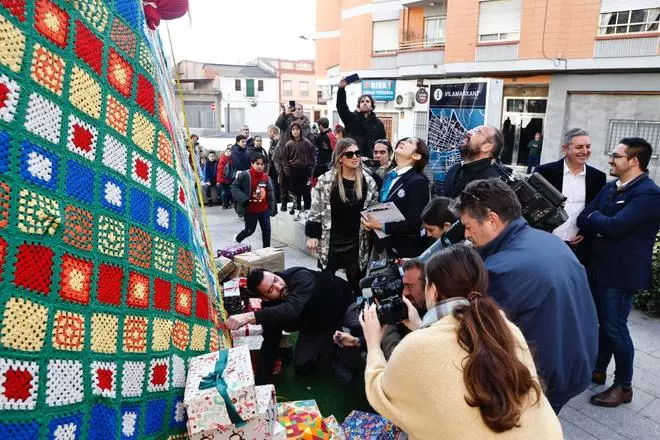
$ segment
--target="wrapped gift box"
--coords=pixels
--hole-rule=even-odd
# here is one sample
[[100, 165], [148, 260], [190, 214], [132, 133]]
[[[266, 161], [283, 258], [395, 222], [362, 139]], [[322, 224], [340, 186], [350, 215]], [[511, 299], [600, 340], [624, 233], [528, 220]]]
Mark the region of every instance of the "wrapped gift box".
[[287, 440], [287, 436], [285, 428], [279, 423], [275, 423], [274, 426], [272, 440]]
[[263, 334], [263, 327], [260, 325], [249, 324], [236, 330], [232, 330], [232, 337], [237, 338], [235, 337], [250, 336], [258, 336]]
[[233, 315], [243, 313], [244, 309], [244, 304], [240, 293], [239, 280], [235, 279], [224, 283], [223, 286], [223, 295], [224, 305], [226, 310], [229, 315]]
[[259, 268], [263, 269], [263, 257], [253, 252], [247, 252], [234, 256], [233, 260], [235, 264], [244, 266], [249, 268], [250, 270]]
[[[184, 402], [188, 415], [188, 432], [190, 437], [203, 434], [210, 431], [226, 432], [230, 429], [236, 427], [230, 416], [230, 408], [232, 403], [236, 413], [244, 422], [257, 417], [258, 407], [254, 380], [248, 347], [243, 346], [190, 358], [190, 365], [185, 388]], [[230, 405], [229, 409], [227, 403], [216, 387], [216, 380], [213, 374], [221, 370], [219, 375], [226, 385], [226, 391]], [[218, 361], [222, 356], [226, 361], [224, 366]]]
[[400, 437], [401, 433], [400, 429], [398, 428], [388, 420], [377, 414], [367, 413], [353, 410], [343, 422], [342, 427], [346, 438], [354, 440], [396, 440]]
[[327, 428], [330, 434], [330, 440], [346, 440], [346, 437], [344, 433], [343, 429], [334, 416], [334, 414], [323, 419], [323, 421]]
[[215, 259], [216, 268], [218, 272], [218, 276], [219, 282], [223, 283], [223, 282], [227, 281], [236, 270], [236, 266], [234, 262], [230, 259], [223, 256], [221, 256]]
[[302, 400], [296, 401], [282, 402], [278, 403], [278, 415], [283, 415], [291, 409], [296, 412], [307, 412], [312, 413], [314, 412], [320, 415], [320, 411], [315, 400], [310, 399], [308, 400]]
[[263, 336], [259, 335], [254, 335], [250, 336], [239, 336], [233, 337], [234, 346], [246, 346], [251, 351], [259, 351], [264, 340]]
[[319, 413], [317, 412], [298, 411], [290, 407], [278, 417], [279, 423], [285, 428], [288, 439], [317, 440], [330, 440], [330, 434]]
[[285, 269], [285, 255], [283, 249], [270, 247], [257, 250], [253, 252], [263, 258], [261, 262], [263, 269], [267, 270], [271, 272], [277, 272], [281, 271]]
[[262, 309], [262, 300], [259, 298], [249, 298], [248, 303], [248, 311], [258, 311]]
[[223, 256], [227, 258], [233, 259], [237, 255], [247, 252], [251, 252], [251, 246], [248, 244], [233, 244], [235, 245], [228, 246], [217, 251], [217, 256]]

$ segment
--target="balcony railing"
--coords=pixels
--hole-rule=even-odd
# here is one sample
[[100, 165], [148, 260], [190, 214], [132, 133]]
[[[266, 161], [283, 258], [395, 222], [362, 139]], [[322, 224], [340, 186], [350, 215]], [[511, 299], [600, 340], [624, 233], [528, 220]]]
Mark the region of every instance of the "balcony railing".
[[440, 39], [424, 39], [420, 40], [416, 40], [402, 41], [399, 44], [399, 51], [415, 50], [431, 48], [439, 48], [445, 46], [445, 41]]

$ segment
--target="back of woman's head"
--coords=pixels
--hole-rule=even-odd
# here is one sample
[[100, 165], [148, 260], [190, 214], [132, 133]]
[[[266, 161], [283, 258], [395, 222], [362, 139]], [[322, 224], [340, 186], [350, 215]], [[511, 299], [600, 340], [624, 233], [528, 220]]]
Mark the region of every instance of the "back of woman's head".
[[453, 314], [458, 321], [457, 334], [459, 345], [469, 353], [463, 363], [463, 376], [468, 395], [464, 397], [469, 406], [479, 408], [483, 422], [494, 432], [503, 432], [518, 426], [522, 412], [526, 409], [531, 392], [535, 394], [537, 404], [542, 394], [539, 383], [533, 378], [529, 369], [517, 356], [519, 347], [510, 328], [493, 299], [486, 296], [488, 281], [488, 273], [483, 262], [474, 248], [463, 246], [452, 246], [434, 255], [426, 264], [427, 287], [433, 283], [441, 299], [459, 297], [467, 298], [470, 302], [470, 306], [460, 306], [455, 308]]

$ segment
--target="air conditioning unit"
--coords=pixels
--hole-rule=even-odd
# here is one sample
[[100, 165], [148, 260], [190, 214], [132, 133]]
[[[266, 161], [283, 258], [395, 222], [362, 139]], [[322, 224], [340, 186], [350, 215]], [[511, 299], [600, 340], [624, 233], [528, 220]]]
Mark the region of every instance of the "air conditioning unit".
[[414, 103], [414, 92], [405, 92], [396, 96], [394, 103], [394, 108], [401, 109], [408, 109], [413, 107]]

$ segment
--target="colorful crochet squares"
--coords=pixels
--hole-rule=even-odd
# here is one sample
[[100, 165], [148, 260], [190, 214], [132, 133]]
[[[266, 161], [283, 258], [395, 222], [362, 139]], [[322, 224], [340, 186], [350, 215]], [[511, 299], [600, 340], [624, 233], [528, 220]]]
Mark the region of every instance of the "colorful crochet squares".
[[123, 346], [123, 350], [128, 353], [145, 353], [147, 348], [146, 338], [148, 322], [146, 318], [137, 316], [126, 316], [124, 321]]
[[156, 278], [154, 281], [154, 307], [159, 310], [168, 311], [171, 309], [171, 296], [172, 286], [170, 282], [162, 279]]
[[[16, 81], [10, 79], [4, 74], [0, 74], [0, 120], [6, 122], [10, 122], [14, 120], [19, 97], [20, 87]], [[8, 140], [8, 134], [5, 134]]]
[[48, 309], [40, 304], [21, 298], [10, 297], [6, 303], [3, 315], [0, 343], [5, 347], [28, 352], [40, 351], [43, 347], [45, 338], [48, 313]]
[[125, 136], [127, 135], [128, 121], [128, 117], [129, 115], [127, 107], [122, 104], [121, 101], [109, 94], [107, 98], [106, 115], [106, 123], [119, 133]]
[[108, 62], [108, 70], [107, 74], [109, 83], [121, 94], [128, 98], [131, 94], [133, 74], [133, 69], [130, 64], [123, 59], [114, 49], [111, 49], [109, 53]]
[[155, 318], [152, 322], [152, 344], [151, 349], [154, 351], [162, 351], [169, 350], [171, 343], [171, 335], [173, 326], [173, 322], [167, 319]]
[[108, 24], [110, 12], [102, 0], [75, 0], [74, 3], [75, 8], [79, 10], [81, 15], [100, 33], [104, 32]]
[[152, 236], [145, 231], [137, 227], [131, 227], [129, 231], [129, 251], [128, 262], [134, 265], [145, 269], [149, 269], [151, 265], [152, 247]]
[[62, 111], [58, 105], [33, 91], [29, 98], [27, 112], [24, 125], [27, 130], [32, 133], [55, 144], [59, 144], [62, 119]]
[[92, 250], [93, 217], [92, 213], [81, 208], [69, 204], [65, 209], [64, 226], [64, 231], [63, 240], [66, 244], [77, 248], [86, 251]]
[[131, 58], [135, 57], [137, 46], [137, 41], [135, 33], [119, 19], [115, 19], [113, 22], [111, 32], [111, 39], [123, 52]]
[[122, 407], [121, 412], [121, 440], [133, 440], [138, 438], [138, 435], [140, 424], [141, 407], [137, 405], [127, 405]]
[[101, 85], [90, 75], [79, 67], [73, 66], [69, 88], [69, 101], [79, 110], [96, 119], [100, 117], [102, 97]]
[[0, 34], [2, 38], [0, 46], [0, 63], [14, 72], [19, 72], [22, 65], [22, 59], [24, 54], [26, 38], [24, 34], [8, 20], [4, 16], [0, 16]]
[[144, 434], [149, 435], [158, 432], [162, 429], [164, 420], [167, 418], [162, 416], [166, 413], [167, 402], [163, 399], [158, 400], [154, 400], [147, 402], [147, 406], [145, 419], [145, 427]]
[[102, 253], [111, 256], [120, 258], [124, 256], [125, 250], [125, 224], [118, 220], [102, 215], [99, 217], [98, 232], [98, 250]]
[[169, 390], [169, 363], [167, 358], [163, 358], [161, 359], [152, 359], [150, 362], [150, 372], [147, 387], [147, 391], [152, 392]]
[[136, 112], [133, 117], [132, 134], [132, 139], [139, 148], [150, 154], [153, 150], [153, 146], [155, 134], [155, 128], [148, 118], [139, 112]]
[[123, 271], [121, 267], [119, 267], [107, 264], [100, 264], [99, 269], [97, 291], [97, 299], [99, 303], [107, 304], [116, 306], [120, 305], [121, 299], [123, 280]]
[[117, 416], [114, 409], [106, 406], [102, 403], [96, 403], [91, 411], [91, 418], [89, 422], [89, 438], [96, 439], [114, 439], [117, 435], [117, 424], [116, 420]]
[[154, 238], [154, 248], [155, 252], [154, 263], [154, 268], [164, 273], [171, 274], [173, 270], [174, 258], [175, 244], [165, 240], [158, 236], [154, 237]]
[[88, 123], [73, 115], [69, 116], [68, 128], [67, 147], [72, 152], [92, 161], [95, 160], [97, 144], [98, 130]]
[[69, 15], [55, 4], [48, 0], [36, 0], [34, 21], [36, 30], [55, 44], [61, 48], [65, 48], [67, 44], [68, 32], [68, 25]]
[[139, 273], [131, 271], [129, 275], [127, 298], [127, 304], [129, 307], [146, 309], [149, 305], [150, 287], [150, 283], [148, 277]]
[[82, 402], [84, 397], [83, 367], [82, 362], [75, 360], [52, 359], [48, 361], [47, 373], [46, 396], [46, 404], [51, 407], [69, 405]]
[[21, 21], [25, 21], [25, 0], [0, 0], [0, 5], [4, 6], [7, 10], [19, 20]]
[[91, 363], [90, 368], [92, 388], [92, 394], [112, 398], [116, 397], [117, 373], [116, 362], [105, 362], [95, 361]]
[[101, 186], [100, 190], [101, 194], [101, 204], [107, 208], [120, 214], [124, 212], [127, 200], [126, 193], [126, 185], [117, 179], [104, 175], [101, 179]]
[[45, 235], [54, 235], [56, 232], [61, 222], [59, 207], [59, 203], [55, 200], [38, 193], [25, 189], [21, 189], [19, 193], [19, 202], [18, 227], [20, 231], [28, 234]]
[[41, 245], [25, 243], [18, 247], [16, 266], [14, 277], [14, 285], [22, 287], [48, 296], [50, 290], [54, 252], [49, 248]]
[[177, 312], [186, 316], [190, 316], [192, 308], [192, 289], [186, 287], [181, 285], [176, 285], [175, 305], [175, 309]]
[[37, 394], [39, 382], [39, 365], [35, 362], [23, 361], [4, 358], [0, 358], [0, 410], [30, 410], [35, 408], [37, 401]]
[[127, 169], [127, 146], [109, 135], [106, 135], [104, 139], [103, 148], [103, 156], [102, 161], [105, 166], [125, 176]]
[[128, 361], [123, 364], [122, 379], [122, 383], [121, 388], [123, 397], [138, 397], [142, 395], [144, 382], [146, 371], [146, 364], [141, 361]]
[[31, 70], [31, 76], [33, 80], [45, 88], [58, 95], [62, 94], [64, 76], [66, 64], [62, 57], [55, 54], [37, 43], [34, 45]]
[[52, 339], [52, 343], [53, 347], [59, 350], [74, 351], [82, 351], [84, 346], [85, 334], [85, 316], [81, 314], [58, 310], [55, 314], [53, 322]]
[[75, 47], [74, 47], [76, 55], [82, 60], [99, 75], [101, 74], [103, 51], [103, 42], [80, 21], [76, 21]]
[[82, 437], [83, 425], [83, 419], [82, 414], [78, 413], [72, 415], [53, 419], [49, 424], [49, 435], [48, 440], [62, 440], [64, 439], [77, 440]]
[[193, 271], [193, 267], [192, 254], [187, 250], [183, 248], [179, 248], [177, 260], [177, 274], [180, 278], [188, 281], [192, 281]]
[[54, 153], [29, 142], [25, 140], [22, 145], [21, 154], [21, 174], [25, 180], [51, 190], [56, 190], [58, 181], [59, 165], [59, 157]]
[[171, 231], [171, 219], [172, 213], [171, 208], [164, 204], [156, 201], [155, 205], [154, 214], [154, 227], [159, 231], [168, 235]]
[[99, 353], [116, 353], [117, 349], [117, 345], [118, 325], [119, 321], [118, 317], [110, 314], [102, 313], [93, 313], [91, 320], [92, 324], [91, 339], [91, 351]]

